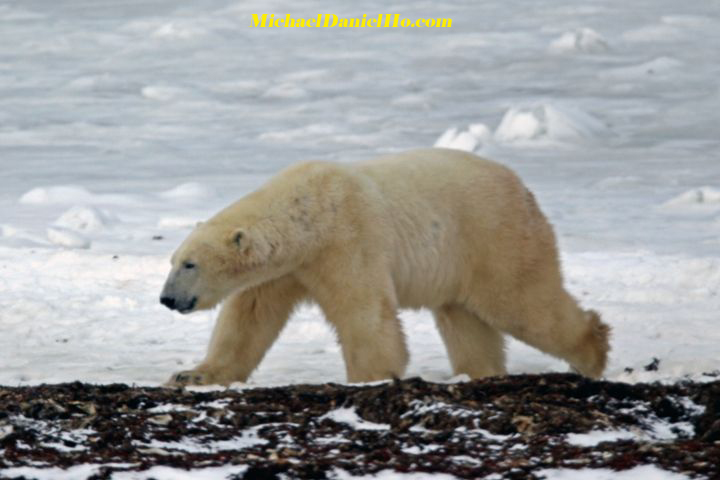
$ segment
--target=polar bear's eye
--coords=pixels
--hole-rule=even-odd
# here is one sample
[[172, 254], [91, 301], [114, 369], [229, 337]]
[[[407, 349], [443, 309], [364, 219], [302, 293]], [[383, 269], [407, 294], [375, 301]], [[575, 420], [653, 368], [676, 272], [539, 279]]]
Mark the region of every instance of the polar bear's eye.
[[190, 262], [184, 262], [183, 264], [183, 268], [188, 269], [193, 269], [197, 266], [194, 263]]

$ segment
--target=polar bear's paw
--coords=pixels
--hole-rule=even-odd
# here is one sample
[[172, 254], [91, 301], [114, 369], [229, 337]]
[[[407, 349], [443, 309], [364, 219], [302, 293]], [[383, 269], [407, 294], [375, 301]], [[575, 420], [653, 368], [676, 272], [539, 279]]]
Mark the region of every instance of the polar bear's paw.
[[195, 386], [214, 384], [209, 374], [205, 372], [201, 372], [194, 370], [188, 370], [175, 373], [170, 378], [164, 385], [167, 387], [174, 387]]

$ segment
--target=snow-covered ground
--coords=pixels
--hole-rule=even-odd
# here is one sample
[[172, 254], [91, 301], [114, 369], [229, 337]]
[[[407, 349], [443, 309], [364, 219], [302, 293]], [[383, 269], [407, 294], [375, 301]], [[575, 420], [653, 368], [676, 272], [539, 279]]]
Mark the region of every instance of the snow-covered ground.
[[[414, 147], [440, 145], [475, 150], [513, 167], [536, 193], [559, 236], [568, 287], [589, 307], [597, 308], [614, 330], [612, 358], [606, 377], [623, 381], [672, 380], [720, 369], [720, 12], [718, 2], [678, 2], [674, 0], [520, 1], [367, 2], [332, 5], [313, 0], [175, 2], [168, 0], [106, 2], [29, 0], [0, 3], [0, 384], [12, 385], [75, 380], [159, 385], [174, 371], [189, 368], [203, 357], [216, 312], [180, 316], [160, 306], [158, 297], [172, 251], [195, 223], [257, 186], [284, 166], [308, 158], [344, 162]], [[344, 380], [344, 368], [333, 336], [316, 307], [301, 308], [251, 380], [257, 385]], [[308, 16], [331, 11], [344, 17], [396, 12], [409, 17], [452, 17], [450, 29], [251, 29], [250, 13], [286, 13]], [[450, 368], [428, 312], [404, 312], [412, 359], [408, 373], [436, 381], [450, 378]], [[565, 371], [566, 365], [514, 341], [509, 347], [509, 372]], [[642, 369], [655, 357], [660, 360], [657, 372]]]

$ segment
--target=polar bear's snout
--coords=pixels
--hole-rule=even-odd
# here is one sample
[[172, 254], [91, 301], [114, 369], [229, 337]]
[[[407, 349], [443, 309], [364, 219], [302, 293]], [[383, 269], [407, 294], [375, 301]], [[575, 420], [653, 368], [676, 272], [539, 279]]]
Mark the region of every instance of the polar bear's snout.
[[176, 310], [182, 313], [188, 313], [194, 310], [197, 303], [197, 297], [192, 297], [188, 299], [181, 299], [163, 294], [160, 298], [160, 303], [172, 310]]
[[186, 278], [182, 278], [189, 275], [181, 275], [176, 271], [170, 272], [170, 274], [163, 288], [160, 298], [160, 303], [172, 310], [176, 310], [181, 313], [188, 313], [194, 310], [198, 301], [198, 297], [190, 292], [189, 283], [195, 283]]
[[175, 309], [175, 299], [172, 297], [165, 296], [161, 296], [160, 299], [160, 303], [172, 310]]

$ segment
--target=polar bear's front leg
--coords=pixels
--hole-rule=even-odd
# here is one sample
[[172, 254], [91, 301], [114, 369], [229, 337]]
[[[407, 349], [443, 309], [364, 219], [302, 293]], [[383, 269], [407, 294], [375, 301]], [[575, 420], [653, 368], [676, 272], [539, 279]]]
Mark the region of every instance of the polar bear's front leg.
[[370, 296], [353, 301], [346, 297], [332, 304], [321, 304], [328, 321], [334, 326], [341, 346], [346, 369], [347, 381], [353, 383], [375, 381], [403, 377], [408, 361], [408, 355], [405, 338], [394, 302], [384, 297], [374, 298]]
[[245, 381], [255, 369], [278, 336], [296, 305], [305, 298], [306, 291], [293, 277], [286, 276], [251, 289], [234, 294], [224, 302], [213, 332], [206, 357], [195, 369], [174, 373], [165, 385], [172, 386], [219, 384], [227, 385], [233, 382]]

